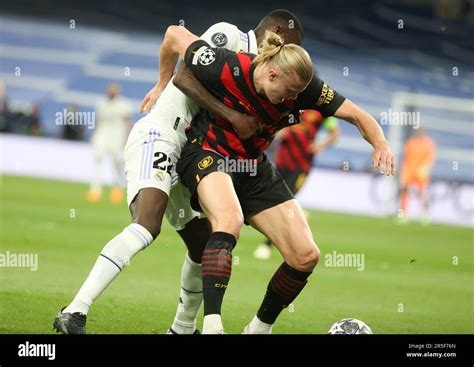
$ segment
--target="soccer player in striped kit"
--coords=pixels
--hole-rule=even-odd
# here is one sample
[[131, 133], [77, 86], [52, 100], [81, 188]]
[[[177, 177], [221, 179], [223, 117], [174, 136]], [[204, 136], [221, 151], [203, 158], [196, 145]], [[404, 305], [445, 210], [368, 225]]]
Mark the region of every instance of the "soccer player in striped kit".
[[[92, 304], [125, 267], [137, 253], [147, 248], [159, 236], [163, 216], [166, 215], [170, 223], [184, 241], [188, 249], [182, 269], [180, 298], [175, 318], [169, 332], [173, 334], [196, 334], [196, 316], [202, 302], [201, 258], [203, 249], [211, 234], [207, 219], [200, 213], [191, 209], [188, 190], [179, 182], [175, 169], [176, 162], [186, 141], [185, 130], [198, 110], [196, 102], [218, 115], [225, 116], [241, 136], [251, 136], [258, 125], [253, 117], [239, 113], [220, 102], [197, 82], [192, 83], [193, 89], [190, 95], [193, 99], [188, 98], [170, 82], [178, 58], [164, 52], [171, 44], [165, 40], [160, 51], [160, 80], [145, 97], [141, 107], [149, 113], [135, 124], [129, 136], [125, 150], [125, 162], [127, 177], [127, 199], [133, 222], [105, 245], [87, 278], [70, 304], [56, 315], [53, 326], [59, 332], [66, 334], [86, 334], [86, 317]], [[201, 38], [214, 46], [230, 48], [236, 51], [258, 53], [257, 44], [262, 40], [266, 30], [277, 32], [293, 43], [301, 43], [302, 31], [300, 23], [290, 11], [276, 10], [265, 16], [254, 30], [243, 32], [230, 23], [218, 23], [210, 27]]]
[[[213, 232], [204, 250], [202, 265], [204, 300], [204, 333], [224, 333], [221, 315], [222, 301], [229, 281], [232, 267], [232, 251], [239, 237], [242, 224], [247, 221], [273, 241], [285, 259], [269, 283], [265, 297], [255, 317], [245, 328], [245, 333], [271, 333], [272, 327], [281, 311], [296, 298], [307, 283], [307, 279], [318, 262], [320, 254], [301, 208], [277, 171], [268, 161], [264, 153], [278, 130], [298, 122], [299, 110], [316, 109], [326, 116], [334, 115], [357, 125], [363, 136], [374, 148], [372, 155], [374, 168], [388, 175], [395, 173], [395, 161], [380, 126], [369, 114], [339, 94], [313, 74], [312, 62], [306, 51], [294, 44], [285, 45], [278, 35], [268, 32], [257, 56], [244, 53], [236, 53], [220, 48], [213, 48], [182, 27], [172, 27], [167, 33], [174, 52], [182, 57], [187, 65], [180, 68], [173, 82], [188, 94], [186, 68], [190, 70], [211, 93], [233, 109], [257, 118], [263, 129], [250, 139], [241, 139], [226, 119], [202, 109], [193, 119], [192, 128], [188, 133], [188, 141], [182, 151], [177, 170], [183, 182], [191, 192], [192, 209], [204, 211], [211, 224]], [[256, 177], [251, 177], [245, 172], [222, 171], [219, 163], [222, 159], [255, 160], [258, 167]]]

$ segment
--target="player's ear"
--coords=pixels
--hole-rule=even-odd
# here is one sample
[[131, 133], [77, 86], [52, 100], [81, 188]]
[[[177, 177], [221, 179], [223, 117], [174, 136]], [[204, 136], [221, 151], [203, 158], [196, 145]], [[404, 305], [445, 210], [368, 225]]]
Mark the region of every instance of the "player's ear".
[[279, 25], [275, 25], [272, 30], [275, 33], [280, 36], [282, 35], [282, 27]]
[[268, 74], [268, 78], [270, 82], [276, 81], [274, 80], [277, 78], [277, 74], [274, 69], [269, 69]]

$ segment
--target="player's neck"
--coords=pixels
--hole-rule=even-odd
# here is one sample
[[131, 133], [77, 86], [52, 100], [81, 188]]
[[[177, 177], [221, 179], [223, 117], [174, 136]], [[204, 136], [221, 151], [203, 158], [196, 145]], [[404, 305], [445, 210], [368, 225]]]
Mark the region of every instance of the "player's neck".
[[265, 76], [266, 72], [265, 71], [265, 65], [260, 64], [256, 66], [256, 67], [253, 74], [253, 83], [258, 94], [266, 98], [266, 96], [264, 90], [262, 81]]

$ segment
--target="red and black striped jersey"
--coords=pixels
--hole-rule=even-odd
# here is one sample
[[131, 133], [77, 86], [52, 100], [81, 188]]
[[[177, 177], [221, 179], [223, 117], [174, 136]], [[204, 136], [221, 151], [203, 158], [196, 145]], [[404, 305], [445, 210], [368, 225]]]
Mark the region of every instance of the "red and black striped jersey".
[[252, 62], [255, 55], [244, 53], [236, 53], [223, 48], [213, 48], [206, 42], [198, 39], [187, 48], [184, 60], [186, 64], [202, 84], [219, 100], [237, 111], [254, 116], [259, 121], [263, 127], [261, 132], [249, 139], [242, 140], [234, 130], [229, 122], [202, 109], [193, 119], [192, 124], [193, 133], [203, 138], [202, 147], [213, 151], [223, 156], [227, 156], [237, 159], [258, 159], [267, 148], [273, 140], [278, 130], [299, 122], [299, 110], [312, 109], [317, 110], [324, 116], [332, 116], [345, 99], [315, 75], [306, 89], [298, 95], [297, 100], [288, 100], [278, 104], [273, 104], [263, 96], [258, 94], [254, 84], [253, 77], [255, 66]]
[[312, 110], [305, 110], [300, 117], [300, 124], [290, 127], [282, 132], [284, 135], [275, 154], [275, 164], [278, 169], [284, 168], [293, 171], [300, 170], [308, 174], [311, 169], [314, 153], [312, 153], [311, 148], [316, 138], [317, 133], [323, 124], [324, 118], [319, 112]]

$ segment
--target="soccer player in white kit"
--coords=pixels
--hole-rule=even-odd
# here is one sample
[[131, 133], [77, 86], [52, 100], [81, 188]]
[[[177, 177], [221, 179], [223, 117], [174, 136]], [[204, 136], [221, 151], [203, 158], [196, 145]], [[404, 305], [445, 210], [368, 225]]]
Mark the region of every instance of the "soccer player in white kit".
[[[226, 118], [240, 135], [249, 137], [255, 132], [257, 123], [254, 118], [238, 113], [221, 103], [193, 78], [193, 91], [188, 98], [170, 82], [178, 57], [164, 50], [172, 46], [163, 44], [160, 51], [160, 82], [146, 95], [141, 108], [151, 112], [137, 122], [130, 133], [125, 149], [125, 168], [128, 182], [127, 199], [132, 216], [132, 223], [105, 245], [88, 277], [71, 303], [57, 314], [53, 326], [59, 332], [67, 334], [84, 334], [87, 314], [91, 305], [135, 255], [153, 242], [160, 232], [162, 219], [165, 212], [170, 223], [180, 234], [188, 249], [182, 270], [180, 300], [175, 318], [169, 333], [186, 334], [196, 333], [196, 316], [202, 301], [201, 254], [211, 232], [208, 221], [190, 207], [190, 192], [181, 184], [175, 171], [176, 162], [187, 139], [184, 132], [199, 108], [196, 102], [209, 111]], [[236, 26], [226, 23], [218, 23], [210, 27], [201, 38], [213, 45], [236, 51], [258, 53], [258, 41], [263, 39], [266, 29], [281, 35], [287, 42], [300, 44], [302, 39], [302, 29], [294, 14], [284, 10], [278, 10], [267, 15], [254, 30], [247, 33], [241, 32]]]
[[107, 86], [107, 96], [98, 102], [96, 108], [96, 119], [95, 130], [91, 138], [94, 152], [94, 172], [93, 177], [87, 197], [89, 201], [94, 202], [100, 200], [102, 196], [102, 189], [101, 168], [103, 160], [108, 156], [111, 158], [115, 172], [115, 181], [110, 196], [111, 201], [115, 203], [122, 201], [124, 195], [125, 179], [123, 172], [123, 150], [130, 120], [131, 112], [131, 107], [124, 99], [120, 97], [120, 87], [116, 84], [111, 84]]

